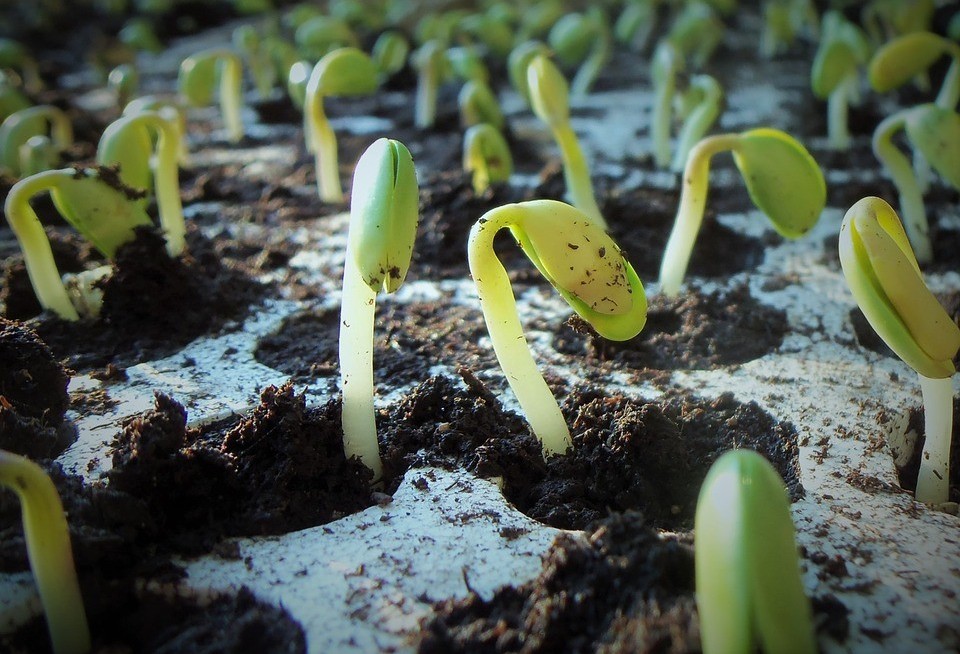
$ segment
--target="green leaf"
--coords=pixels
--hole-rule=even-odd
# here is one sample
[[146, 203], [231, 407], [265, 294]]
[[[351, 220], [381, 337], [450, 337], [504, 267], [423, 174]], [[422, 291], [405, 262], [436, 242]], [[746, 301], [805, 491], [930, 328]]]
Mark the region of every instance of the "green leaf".
[[937, 172], [955, 188], [960, 190], [960, 115], [955, 111], [943, 108], [935, 104], [927, 104], [910, 110], [907, 115], [905, 127], [910, 140]]
[[353, 30], [342, 20], [328, 16], [321, 15], [308, 19], [296, 29], [294, 40], [303, 55], [310, 58], [320, 58], [336, 48], [347, 47], [357, 47], [359, 42]]
[[345, 47], [333, 51], [323, 57], [317, 64], [312, 73], [308, 84], [307, 93], [323, 96], [340, 96], [363, 95], [372, 93], [377, 89], [379, 76], [376, 65], [368, 55], [357, 48]]
[[597, 39], [597, 27], [586, 15], [579, 13], [568, 13], [555, 23], [549, 32], [548, 41], [560, 61], [567, 65], [573, 65], [584, 60], [591, 50]]
[[416, 235], [419, 213], [419, 193], [414, 164], [408, 149], [398, 141], [382, 138], [376, 141], [364, 152], [356, 166], [351, 200], [350, 247], [362, 277], [374, 293], [382, 289], [391, 294], [401, 286], [409, 268]]
[[151, 221], [141, 204], [124, 192], [107, 183], [91, 171], [78, 171], [74, 177], [60, 179], [50, 191], [54, 204], [64, 219], [68, 222], [108, 258], [112, 258], [119, 246], [133, 239], [135, 227], [151, 225]]
[[217, 71], [218, 57], [212, 53], [199, 53], [183, 60], [180, 66], [178, 84], [179, 92], [187, 101], [190, 105], [199, 107], [208, 105], [212, 102], [217, 78]]
[[876, 52], [869, 64], [868, 75], [871, 86], [877, 91], [887, 92], [904, 84], [918, 74], [926, 70], [938, 59], [951, 50], [951, 42], [931, 32], [913, 32], [899, 37], [887, 43]]
[[805, 595], [800, 575], [798, 554], [786, 490], [776, 470], [761, 455], [749, 450], [737, 450], [723, 454], [710, 469], [700, 491], [695, 520], [695, 547], [697, 600], [701, 623], [703, 652], [751, 652], [755, 650], [754, 634], [758, 635], [765, 652], [816, 652], [810, 605]]
[[99, 142], [96, 157], [98, 163], [106, 166], [119, 165], [119, 174], [123, 183], [134, 188], [148, 191], [152, 189], [152, 171], [150, 165], [150, 158], [153, 153], [153, 145], [150, 131], [139, 120], [132, 120], [138, 114], [133, 114], [121, 118], [107, 126]]
[[611, 340], [628, 340], [640, 332], [645, 324], [647, 305], [644, 289], [632, 266], [609, 235], [580, 210], [561, 202], [548, 200], [538, 200], [515, 205], [524, 209], [524, 219], [510, 229], [525, 253], [545, 277], [578, 314], [593, 326], [600, 335]]
[[543, 54], [534, 56], [527, 68], [527, 81], [532, 109], [537, 116], [551, 127], [565, 125], [569, 122], [569, 86], [564, 76], [550, 59]]
[[826, 184], [819, 166], [802, 144], [782, 131], [766, 128], [759, 128], [742, 133], [734, 150], [734, 159], [744, 179], [750, 196], [755, 205], [768, 216], [777, 232], [788, 238], [798, 238], [814, 227], [826, 204]]
[[549, 56], [549, 50], [546, 45], [539, 41], [531, 40], [520, 44], [511, 51], [507, 64], [510, 81], [515, 90], [529, 103], [529, 87], [527, 81], [527, 69], [533, 58], [539, 55]]
[[837, 87], [843, 80], [856, 70], [857, 62], [856, 55], [849, 45], [839, 40], [833, 39], [818, 49], [811, 70], [811, 84], [814, 94], [821, 99], [826, 99]]

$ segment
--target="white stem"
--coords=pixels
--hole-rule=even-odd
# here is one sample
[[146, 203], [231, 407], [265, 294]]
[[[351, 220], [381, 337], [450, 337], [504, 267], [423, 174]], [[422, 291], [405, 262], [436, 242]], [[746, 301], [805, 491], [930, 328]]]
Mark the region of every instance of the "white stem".
[[493, 239], [498, 230], [510, 226], [509, 208], [507, 204], [504, 213], [489, 212], [487, 221], [475, 224], [471, 232], [468, 247], [468, 255], [471, 274], [476, 285], [486, 325], [499, 363], [533, 431], [542, 443], [545, 454], [564, 453], [572, 444], [570, 434], [558, 404], [539, 371], [528, 346], [517, 313], [516, 303], [508, 275], [493, 250]]
[[437, 100], [438, 85], [439, 83], [437, 71], [433, 65], [429, 63], [419, 72], [415, 103], [415, 126], [423, 130], [434, 125]]
[[924, 419], [925, 439], [920, 461], [920, 466], [915, 498], [921, 502], [937, 505], [948, 501], [950, 452], [953, 427], [953, 391], [951, 378], [929, 378], [918, 373], [924, 405]]
[[675, 90], [675, 82], [674, 71], [672, 67], [664, 76], [663, 83], [656, 89], [651, 120], [652, 139], [655, 165], [659, 168], [668, 168], [671, 159], [670, 140], [670, 132], [672, 117], [672, 103]]
[[339, 177], [338, 149], [336, 137], [324, 112], [322, 96], [308, 99], [305, 112], [310, 125], [309, 134], [311, 147], [309, 149], [315, 154], [315, 164], [318, 192], [322, 201], [330, 203], [342, 203], [344, 199]]
[[856, 72], [842, 80], [828, 98], [828, 133], [830, 146], [836, 150], [849, 150], [851, 143], [851, 137], [848, 125], [848, 108], [851, 91], [851, 86], [857, 83]]
[[382, 476], [382, 466], [377, 438], [374, 404], [373, 367], [373, 336], [376, 307], [376, 293], [364, 282], [358, 269], [348, 242], [344, 271], [340, 329], [339, 352], [343, 398], [342, 407], [342, 422], [345, 456], [356, 456], [374, 472], [374, 482], [379, 481]]
[[229, 55], [222, 60], [221, 77], [219, 89], [219, 96], [222, 116], [227, 134], [229, 140], [235, 143], [241, 140], [244, 133], [241, 115], [242, 109], [242, 68], [239, 58], [235, 55]]
[[167, 253], [173, 258], [179, 257], [185, 247], [185, 224], [180, 193], [178, 164], [180, 140], [176, 124], [169, 120], [160, 118], [154, 123], [159, 133], [157, 148], [157, 167], [155, 179], [155, 189], [158, 206], [160, 224], [165, 236]]

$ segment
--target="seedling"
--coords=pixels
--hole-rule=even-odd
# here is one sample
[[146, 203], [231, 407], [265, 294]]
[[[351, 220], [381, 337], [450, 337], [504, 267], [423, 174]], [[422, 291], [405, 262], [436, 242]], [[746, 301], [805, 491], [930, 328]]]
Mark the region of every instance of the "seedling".
[[178, 85], [180, 93], [191, 106], [205, 106], [211, 103], [216, 78], [219, 74], [219, 100], [221, 112], [229, 140], [235, 143], [241, 140], [244, 133], [241, 115], [242, 109], [242, 69], [240, 57], [234, 52], [224, 49], [212, 49], [195, 54], [183, 60], [180, 67]]
[[472, 47], [457, 46], [448, 48], [445, 54], [450, 70], [454, 76], [466, 82], [471, 81], [477, 81], [488, 84], [490, 76], [488, 70], [476, 48]]
[[372, 49], [371, 56], [379, 71], [381, 81], [400, 71], [406, 63], [410, 50], [410, 44], [402, 33], [396, 30], [389, 30], [382, 33], [377, 39]]
[[651, 119], [651, 133], [653, 144], [654, 160], [657, 167], [662, 168], [668, 167], [671, 161], [670, 140], [673, 101], [676, 90], [676, 77], [685, 67], [684, 57], [678, 48], [669, 41], [663, 41], [657, 47], [651, 64], [655, 95]]
[[683, 103], [686, 107], [684, 122], [677, 140], [677, 144], [671, 166], [671, 171], [682, 172], [690, 151], [704, 136], [719, 116], [723, 101], [723, 91], [716, 79], [706, 74], [692, 76], [688, 89], [683, 93]]
[[10, 83], [0, 73], [0, 123], [10, 115], [20, 110], [25, 109], [31, 106], [29, 99], [17, 88]]
[[614, 25], [613, 32], [617, 41], [627, 45], [635, 52], [642, 52], [646, 47], [657, 21], [656, 13], [658, 6], [662, 0], [631, 0], [626, 2]]
[[954, 109], [960, 99], [960, 45], [950, 40], [929, 32], [914, 32], [894, 39], [879, 49], [874, 55], [869, 64], [868, 75], [871, 86], [879, 92], [887, 92], [902, 85], [917, 75], [926, 71], [944, 55], [948, 55], [953, 59], [945, 76], [935, 102], [939, 106], [945, 109]]
[[[119, 164], [121, 179], [129, 186], [145, 190], [154, 189], [158, 207], [160, 225], [167, 241], [166, 250], [171, 257], [178, 257], [184, 250], [186, 232], [179, 187], [178, 152], [180, 137], [176, 113], [168, 109], [161, 112], [145, 111], [125, 116], [110, 124], [105, 130], [98, 145], [97, 158], [98, 163], [108, 166]], [[155, 185], [151, 183], [150, 160], [154, 150], [151, 137], [152, 133], [157, 136]]]
[[344, 271], [339, 350], [343, 398], [342, 422], [346, 457], [356, 456], [373, 471], [375, 482], [383, 476], [377, 439], [373, 396], [373, 332], [377, 295], [380, 290], [393, 294], [401, 285], [409, 268], [417, 229], [419, 194], [414, 165], [409, 151], [398, 141], [381, 138], [372, 144], [360, 158], [355, 169]]
[[306, 88], [304, 119], [308, 150], [314, 152], [319, 196], [325, 202], [339, 203], [344, 201], [339, 177], [338, 154], [336, 138], [323, 109], [323, 98], [329, 96], [353, 96], [373, 93], [377, 88], [379, 76], [376, 66], [370, 57], [357, 48], [340, 48], [324, 56], [312, 70]]
[[517, 32], [516, 38], [517, 42], [521, 42], [532, 39], [538, 39], [544, 36], [551, 28], [565, 13], [566, 9], [562, 0], [542, 0], [529, 6], [525, 6]]
[[463, 169], [472, 173], [472, 183], [475, 194], [480, 195], [486, 191], [492, 182], [502, 182], [508, 180], [513, 168], [512, 157], [507, 142], [496, 128], [486, 123], [471, 126], [464, 135], [463, 156]]
[[439, 87], [451, 74], [450, 65], [444, 53], [445, 49], [442, 41], [438, 39], [431, 39], [422, 45], [412, 54], [411, 63], [418, 72], [418, 79], [415, 104], [415, 124], [418, 128], [425, 129], [430, 127], [435, 123], [437, 95]]
[[858, 71], [869, 59], [870, 48], [865, 35], [857, 26], [846, 20], [838, 11], [829, 11], [823, 20], [823, 34], [811, 70], [811, 85], [814, 93], [818, 98], [828, 100], [828, 132], [830, 145], [837, 150], [849, 149], [851, 141], [848, 125], [848, 104], [859, 98]]
[[569, 96], [567, 82], [555, 65], [545, 55], [536, 55], [527, 67], [527, 82], [530, 93], [531, 105], [535, 114], [550, 127], [561, 153], [566, 187], [573, 204], [603, 230], [608, 228], [595, 199], [588, 167], [575, 133], [570, 125], [569, 114]]
[[726, 452], [713, 464], [701, 488], [695, 518], [695, 553], [696, 597], [700, 622], [701, 642], [704, 653], [747, 654], [758, 651], [758, 641], [763, 652], [816, 653], [818, 649], [815, 638], [810, 604], [804, 593], [794, 529], [786, 489], [778, 473], [764, 457], [750, 449]]
[[530, 40], [522, 43], [511, 51], [507, 63], [508, 73], [511, 84], [523, 99], [526, 104], [530, 106], [530, 99], [529, 86], [527, 82], [527, 70], [531, 61], [538, 55], [550, 56], [550, 49], [540, 41]]
[[793, 44], [800, 33], [806, 31], [811, 38], [817, 39], [819, 34], [819, 15], [816, 7], [811, 0], [769, 0], [763, 5], [764, 26], [761, 38], [760, 54], [766, 58], [771, 58], [786, 50]]
[[501, 130], [505, 121], [495, 94], [486, 83], [478, 80], [470, 80], [462, 87], [458, 97], [461, 125], [467, 127], [484, 123], [489, 124]]
[[0, 484], [15, 492], [20, 500], [23, 528], [31, 570], [38, 589], [45, 616], [54, 654], [86, 654], [91, 648], [90, 634], [74, 563], [66, 515], [56, 488], [50, 478], [40, 466], [26, 458], [0, 449]]
[[[306, 90], [312, 69], [311, 65], [306, 61], [299, 61], [292, 64], [287, 75], [287, 91], [289, 96], [293, 102], [293, 104], [303, 111], [306, 100]], [[307, 131], [304, 135], [308, 135]]]
[[934, 0], [913, 0], [907, 3], [900, 0], [872, 0], [861, 9], [861, 22], [876, 47], [880, 47], [883, 43], [905, 34], [930, 30], [935, 10]]
[[117, 189], [103, 181], [94, 173], [85, 169], [62, 169], [44, 172], [21, 180], [10, 189], [4, 208], [6, 218], [20, 245], [28, 275], [40, 305], [66, 320], [78, 320], [79, 316], [59, 275], [45, 231], [30, 203], [31, 198], [43, 192], [49, 192], [59, 213], [101, 252], [109, 258], [113, 257], [118, 247], [134, 238], [136, 226], [150, 226], [150, 218], [128, 189]]
[[243, 54], [254, 83], [259, 98], [268, 98], [277, 80], [277, 73], [265, 44], [253, 26], [249, 25], [242, 25], [233, 30], [232, 41], [235, 48]]
[[164, 48], [162, 43], [157, 36], [149, 22], [145, 19], [141, 18], [133, 18], [127, 22], [118, 34], [118, 39], [122, 43], [136, 51], [150, 52], [156, 54], [162, 52]]
[[73, 142], [73, 130], [68, 116], [60, 109], [51, 105], [41, 105], [20, 110], [7, 117], [0, 126], [0, 169], [4, 169], [11, 175], [17, 177], [22, 175], [20, 160], [20, 149], [32, 136], [49, 134], [54, 144], [61, 150], [68, 148]]
[[342, 20], [330, 16], [320, 15], [311, 18], [302, 23], [296, 30], [294, 37], [294, 41], [301, 55], [310, 60], [316, 60], [337, 49], [347, 47], [359, 48], [359, 40], [347, 23]]
[[555, 23], [549, 32], [548, 42], [560, 61], [566, 65], [581, 64], [571, 83], [571, 93], [577, 97], [586, 95], [602, 68], [610, 58], [611, 46], [610, 30], [605, 13], [598, 6], [594, 6], [585, 13], [568, 13]]
[[36, 135], [29, 138], [19, 149], [19, 159], [21, 175], [25, 177], [57, 167], [60, 157], [60, 150], [47, 135]]
[[918, 373], [924, 403], [925, 437], [916, 492], [917, 501], [940, 505], [948, 500], [950, 451], [953, 410], [951, 377], [955, 372], [953, 360], [960, 348], [960, 330], [926, 286], [905, 231], [895, 211], [881, 198], [867, 197], [854, 204], [846, 214], [841, 226], [839, 241], [840, 260], [847, 283], [867, 321], [890, 348]]
[[508, 228], [523, 251], [569, 305], [604, 338], [621, 341], [630, 339], [640, 332], [646, 321], [647, 301], [641, 281], [612, 238], [585, 213], [564, 203], [550, 200], [538, 200], [502, 206], [487, 212], [471, 229], [468, 244], [468, 257], [471, 275], [476, 285], [488, 331], [499, 363], [532, 429], [541, 442], [545, 454], [564, 453], [571, 445], [572, 441], [558, 404], [538, 371], [524, 335], [508, 275], [493, 249], [494, 237], [501, 229]]
[[677, 216], [666, 247], [660, 273], [660, 291], [669, 298], [678, 294], [703, 217], [709, 185], [710, 158], [719, 152], [731, 151], [753, 202], [770, 220], [775, 230], [784, 237], [794, 239], [803, 235], [817, 223], [826, 201], [826, 185], [820, 168], [803, 145], [784, 132], [767, 127], [739, 133], [710, 136], [700, 141], [690, 152], [682, 177], [683, 183]]
[[137, 98], [128, 103], [124, 108], [123, 112], [124, 116], [134, 115], [146, 111], [152, 111], [160, 113], [173, 122], [177, 130], [178, 152], [178, 160], [181, 167], [186, 166], [189, 161], [189, 154], [186, 142], [186, 118], [183, 106], [171, 100], [151, 95]]
[[498, 58], [506, 58], [514, 45], [514, 36], [511, 27], [495, 14], [488, 12], [470, 14], [460, 20], [457, 27], [459, 33], [469, 35], [478, 41], [490, 52]]
[[687, 3], [681, 13], [677, 15], [668, 32], [667, 39], [677, 47], [694, 70], [699, 70], [705, 65], [721, 42], [725, 27], [712, 8], [706, 3], [699, 1]]
[[36, 61], [19, 42], [8, 38], [0, 38], [0, 69], [10, 69], [18, 71], [25, 87], [28, 92], [35, 93], [43, 90], [43, 82], [39, 74]]
[[111, 70], [108, 76], [108, 86], [115, 95], [119, 106], [125, 106], [136, 93], [139, 86], [139, 74], [135, 66], [131, 64], [120, 64]]
[[956, 156], [960, 143], [960, 114], [950, 109], [943, 108], [936, 104], [926, 104], [897, 112], [880, 122], [874, 133], [872, 142], [874, 153], [890, 174], [898, 191], [901, 210], [912, 246], [920, 263], [929, 263], [933, 256], [928, 223], [922, 195], [922, 188], [908, 157], [894, 144], [893, 139], [900, 130], [905, 130], [910, 144], [937, 172], [955, 188], [960, 189], [960, 159]]

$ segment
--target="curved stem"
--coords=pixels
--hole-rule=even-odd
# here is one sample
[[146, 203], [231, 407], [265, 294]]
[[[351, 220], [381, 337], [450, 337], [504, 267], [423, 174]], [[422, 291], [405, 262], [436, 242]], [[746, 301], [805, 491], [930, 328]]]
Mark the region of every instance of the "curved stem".
[[828, 98], [828, 136], [831, 147], [836, 150], [849, 150], [851, 143], [851, 137], [848, 124], [848, 108], [851, 91], [851, 86], [857, 84], [856, 71], [840, 82]]
[[63, 507], [57, 491], [49, 476], [37, 465], [24, 457], [0, 450], [0, 485], [9, 487], [19, 496], [29, 561], [39, 592], [55, 654], [85, 654], [91, 649], [90, 635], [72, 554], [69, 531]]
[[609, 229], [597, 204], [593, 191], [589, 169], [575, 133], [568, 123], [562, 125], [552, 126], [555, 139], [558, 144], [563, 162], [563, 167], [565, 183], [573, 205], [582, 211], [604, 230]]
[[322, 97], [312, 97], [308, 96], [305, 108], [305, 114], [309, 123], [310, 149], [314, 154], [318, 192], [322, 201], [332, 203], [342, 203], [344, 199], [339, 177], [338, 152], [336, 137], [324, 112]]
[[55, 170], [42, 173], [23, 179], [11, 188], [4, 206], [5, 215], [20, 245], [28, 275], [40, 305], [45, 309], [52, 311], [65, 320], [75, 321], [79, 319], [79, 315], [71, 303], [54, 260], [51, 247], [38, 217], [29, 203], [30, 199], [39, 193], [54, 188], [58, 178], [73, 175], [73, 170]]
[[703, 137], [719, 116], [722, 97], [722, 89], [715, 79], [707, 75], [697, 76], [691, 81], [692, 85], [700, 88], [703, 92], [703, 97], [701, 101], [691, 113], [685, 122], [678, 138], [671, 169], [676, 172], [681, 172], [684, 168], [690, 151]]
[[936, 104], [942, 108], [954, 110], [960, 100], [960, 48], [951, 48], [953, 59], [942, 84], [936, 99]]
[[221, 76], [219, 88], [219, 97], [224, 124], [229, 140], [235, 143], [242, 139], [244, 133], [241, 115], [242, 107], [242, 71], [240, 59], [232, 53], [223, 57], [221, 67]]
[[873, 138], [873, 151], [889, 173], [899, 193], [900, 208], [904, 226], [919, 263], [929, 263], [932, 259], [932, 248], [929, 236], [929, 225], [927, 220], [921, 191], [913, 172], [910, 160], [892, 142], [893, 135], [905, 126], [905, 111], [900, 111], [883, 120], [876, 128]]
[[159, 137], [157, 147], [157, 168], [155, 178], [155, 190], [157, 199], [160, 225], [165, 235], [167, 252], [172, 257], [178, 257], [185, 249], [185, 224], [180, 193], [178, 164], [180, 139], [176, 125], [162, 118], [156, 121]]
[[739, 138], [737, 134], [714, 135], [702, 140], [690, 151], [682, 178], [682, 187], [680, 203], [674, 225], [666, 245], [660, 272], [660, 285], [661, 293], [668, 297], [676, 297], [683, 280], [702, 220], [709, 187], [709, 170], [710, 158], [719, 151], [735, 149]]
[[573, 444], [558, 403], [538, 370], [524, 335], [517, 313], [516, 301], [506, 271], [493, 251], [493, 240], [497, 232], [514, 224], [509, 215], [514, 205], [506, 205], [485, 214], [487, 219], [476, 223], [471, 231], [468, 247], [468, 257], [471, 274], [476, 285], [486, 325], [499, 363], [533, 431], [542, 443], [545, 454], [563, 453]]
[[916, 501], [932, 504], [941, 504], [948, 501], [949, 481], [950, 451], [953, 428], [953, 392], [951, 378], [929, 378], [918, 373], [923, 398], [925, 439], [920, 461], [920, 467], [916, 491]]
[[382, 467], [377, 439], [374, 404], [373, 365], [373, 336], [376, 307], [376, 293], [362, 280], [348, 241], [344, 272], [340, 330], [339, 353], [343, 399], [342, 408], [342, 420], [344, 451], [347, 458], [355, 455], [368, 467], [374, 471], [374, 482], [382, 478]]
[[576, 97], [585, 96], [609, 58], [610, 52], [609, 38], [599, 34], [596, 44], [575, 75], [570, 85], [570, 95]]

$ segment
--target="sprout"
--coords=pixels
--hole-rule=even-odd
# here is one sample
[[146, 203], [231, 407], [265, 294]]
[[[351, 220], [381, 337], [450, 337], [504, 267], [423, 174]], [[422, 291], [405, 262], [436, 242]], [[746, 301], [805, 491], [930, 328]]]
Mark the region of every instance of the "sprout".
[[445, 56], [452, 74], [465, 81], [474, 80], [489, 84], [489, 71], [477, 51], [476, 47], [453, 47], [446, 50]]
[[820, 168], [802, 144], [784, 132], [768, 128], [759, 128], [740, 133], [710, 136], [700, 141], [690, 152], [682, 178], [683, 185], [677, 216], [666, 246], [660, 272], [660, 290], [666, 297], [675, 297], [683, 280], [696, 237], [703, 217], [709, 185], [710, 158], [721, 151], [731, 151], [753, 202], [770, 220], [775, 230], [785, 238], [799, 238], [815, 225], [826, 203], [826, 185]]
[[418, 72], [418, 80], [415, 105], [415, 125], [419, 128], [424, 129], [432, 126], [435, 121], [438, 88], [450, 75], [450, 65], [445, 56], [443, 42], [437, 39], [431, 39], [418, 48], [413, 54], [411, 60], [413, 66]]
[[651, 66], [655, 92], [651, 121], [651, 131], [655, 164], [662, 169], [670, 165], [671, 157], [670, 146], [671, 110], [676, 87], [676, 75], [685, 68], [684, 57], [678, 48], [669, 41], [663, 41], [658, 46], [654, 54]]
[[261, 39], [255, 28], [250, 25], [241, 25], [233, 30], [232, 39], [234, 47], [244, 55], [247, 65], [254, 82], [255, 87], [260, 98], [268, 98], [277, 80], [277, 73], [265, 44]]
[[179, 188], [178, 151], [180, 137], [176, 113], [169, 109], [158, 112], [146, 111], [122, 117], [108, 126], [101, 137], [98, 147], [97, 162], [107, 166], [119, 164], [121, 180], [130, 187], [148, 189], [153, 186], [150, 182], [150, 159], [154, 149], [152, 145], [151, 134], [157, 134], [155, 194], [157, 201], [160, 225], [165, 235], [168, 254], [172, 257], [180, 256], [185, 246], [185, 225]]
[[540, 0], [532, 5], [524, 7], [521, 22], [518, 28], [516, 40], [520, 42], [544, 36], [557, 21], [562, 18], [566, 11], [564, 4], [561, 0]]
[[627, 45], [635, 52], [640, 52], [645, 49], [656, 23], [656, 13], [657, 5], [662, 0], [630, 0], [625, 3], [614, 25], [613, 32], [617, 41]]
[[486, 83], [478, 80], [470, 80], [462, 88], [458, 97], [458, 102], [462, 127], [467, 127], [484, 123], [489, 124], [501, 130], [505, 121], [495, 94]]
[[359, 41], [353, 31], [345, 21], [333, 17], [321, 15], [310, 18], [303, 23], [296, 29], [294, 40], [301, 54], [311, 60], [319, 59], [337, 49], [347, 47], [359, 47]]
[[30, 203], [31, 198], [45, 191], [49, 192], [59, 213], [99, 250], [109, 258], [113, 257], [118, 247], [134, 238], [136, 226], [150, 226], [150, 219], [140, 204], [131, 200], [129, 189], [115, 188], [90, 171], [78, 169], [64, 169], [43, 172], [21, 180], [11, 188], [5, 202], [4, 210], [7, 220], [19, 243], [30, 280], [41, 307], [52, 311], [64, 320], [79, 320], [78, 315], [61, 280], [44, 229]]
[[173, 121], [177, 130], [178, 152], [178, 161], [182, 167], [188, 165], [189, 155], [186, 140], [186, 117], [182, 106], [174, 101], [150, 95], [151, 96], [142, 96], [129, 102], [124, 108], [123, 115], [128, 116], [147, 111], [153, 111], [158, 112]]
[[396, 30], [389, 30], [384, 32], [378, 37], [373, 46], [371, 56], [380, 74], [381, 81], [401, 70], [406, 63], [410, 50], [410, 44], [404, 35]]
[[945, 54], [953, 58], [935, 102], [944, 109], [954, 109], [960, 99], [960, 45], [930, 32], [915, 32], [900, 37], [889, 42], [877, 51], [869, 63], [868, 76], [871, 86], [879, 92], [887, 92], [902, 85], [912, 78], [928, 69]]
[[955, 156], [960, 145], [960, 114], [932, 103], [897, 112], [880, 122], [873, 135], [873, 150], [891, 176], [899, 193], [900, 207], [909, 237], [917, 258], [922, 263], [929, 263], [933, 256], [921, 186], [908, 159], [893, 142], [893, 137], [901, 130], [905, 130], [910, 143], [935, 170], [954, 187], [960, 189], [960, 160]]
[[514, 44], [514, 36], [511, 27], [495, 14], [485, 12], [466, 16], [456, 25], [460, 33], [470, 35], [478, 40], [495, 56], [502, 59], [507, 57]]
[[287, 76], [287, 91], [290, 98], [297, 107], [303, 110], [306, 100], [306, 90], [312, 69], [311, 65], [306, 61], [297, 61], [290, 66]]
[[834, 149], [845, 150], [850, 147], [851, 138], [848, 127], [848, 103], [858, 97], [858, 68], [866, 63], [870, 50], [866, 37], [858, 27], [847, 20], [837, 11], [829, 11], [824, 18], [824, 31], [811, 70], [811, 86], [816, 97], [828, 100], [828, 126], [829, 142]]
[[876, 332], [892, 350], [918, 373], [924, 402], [926, 439], [921, 457], [916, 497], [920, 502], [940, 504], [948, 500], [950, 442], [952, 434], [952, 391], [951, 378], [955, 371], [953, 360], [960, 348], [960, 330], [925, 285], [917, 260], [895, 211], [882, 199], [868, 196], [853, 205], [843, 219], [839, 239], [840, 260], [847, 283], [865, 317]]
[[690, 150], [701, 140], [720, 114], [723, 97], [723, 91], [716, 79], [708, 75], [696, 75], [691, 78], [689, 87], [684, 94], [685, 104], [692, 105], [687, 111], [685, 120], [679, 136], [670, 169], [677, 172], [682, 172], [687, 160]]
[[710, 58], [721, 41], [725, 27], [711, 7], [703, 2], [695, 1], [685, 5], [684, 9], [675, 19], [666, 38], [675, 45], [690, 63], [692, 68], [696, 70], [701, 69]]
[[530, 102], [529, 86], [527, 82], [527, 70], [531, 61], [538, 55], [550, 56], [550, 49], [540, 41], [530, 40], [522, 43], [512, 50], [509, 56], [507, 65], [509, 78], [512, 85], [528, 106]]
[[461, 20], [468, 15], [465, 10], [451, 10], [442, 12], [436, 11], [430, 12], [420, 18], [415, 27], [415, 42], [422, 46], [432, 40], [436, 40], [445, 47], [453, 41], [454, 35]]
[[116, 96], [118, 105], [123, 106], [127, 104], [133, 95], [135, 95], [139, 86], [139, 74], [135, 66], [131, 64], [120, 64], [111, 70], [108, 76], [108, 85]]
[[20, 160], [20, 149], [33, 135], [47, 135], [48, 130], [54, 144], [62, 151], [73, 144], [73, 130], [69, 119], [64, 111], [52, 105], [40, 105], [20, 110], [7, 117], [0, 126], [0, 169], [4, 169], [17, 178], [22, 175]]
[[0, 486], [5, 486], [15, 492], [20, 500], [24, 535], [31, 569], [38, 589], [52, 643], [54, 654], [86, 654], [91, 648], [90, 635], [80, 589], [74, 564], [66, 515], [56, 488], [50, 478], [40, 466], [26, 458], [0, 449]]
[[136, 51], [142, 51], [156, 54], [160, 53], [164, 50], [164, 46], [156, 35], [150, 23], [146, 19], [140, 18], [131, 18], [117, 34], [120, 42]]
[[593, 6], [587, 13], [569, 13], [555, 23], [549, 34], [548, 41], [560, 61], [567, 65], [581, 64], [571, 83], [571, 93], [578, 97], [586, 94], [610, 57], [611, 45], [610, 30], [605, 13], [598, 6]]
[[907, 3], [900, 0], [873, 0], [864, 5], [861, 11], [861, 23], [867, 31], [874, 45], [878, 47], [886, 41], [892, 40], [898, 36], [914, 32], [929, 31], [936, 8], [933, 0], [913, 0]]
[[58, 167], [60, 156], [60, 150], [47, 135], [36, 135], [29, 138], [19, 149], [19, 159], [21, 175], [25, 177]]
[[712, 466], [701, 487], [695, 517], [695, 548], [696, 598], [700, 622], [701, 642], [704, 654], [758, 652], [757, 639], [764, 652], [814, 653], [818, 651], [814, 634], [811, 607], [804, 593], [794, 529], [785, 485], [773, 466], [762, 455], [750, 450], [735, 450], [723, 454]]
[[0, 123], [10, 115], [20, 110], [28, 108], [31, 106], [29, 99], [15, 87], [3, 79], [2, 75], [0, 75]]
[[372, 59], [357, 48], [340, 48], [324, 56], [312, 70], [307, 84], [304, 116], [308, 150], [314, 152], [319, 196], [325, 202], [342, 203], [343, 197], [339, 176], [338, 157], [336, 137], [326, 117], [323, 107], [323, 98], [329, 96], [350, 96], [374, 93], [378, 83], [378, 72]]
[[507, 273], [493, 250], [494, 237], [501, 229], [509, 228], [521, 249], [574, 310], [605, 338], [621, 341], [633, 338], [645, 325], [647, 304], [643, 287], [632, 267], [610, 236], [583, 212], [563, 203], [550, 200], [537, 200], [503, 206], [487, 212], [471, 229], [468, 244], [468, 255], [470, 270], [479, 295], [485, 321], [498, 361], [532, 429], [548, 454], [565, 452], [571, 445], [571, 438], [559, 407], [538, 370], [527, 344], [516, 310], [516, 303]]
[[242, 139], [243, 135], [241, 85], [242, 87], [242, 68], [239, 56], [230, 50], [220, 49], [212, 49], [195, 54], [183, 60], [180, 67], [178, 84], [180, 93], [191, 106], [201, 106], [211, 103], [215, 79], [219, 73], [219, 99], [221, 112], [229, 140], [236, 143]]
[[36, 61], [19, 42], [12, 39], [0, 37], [0, 69], [12, 69], [18, 71], [27, 90], [32, 93], [37, 93], [43, 89], [43, 83], [39, 74]]
[[465, 171], [472, 172], [472, 183], [475, 194], [480, 195], [488, 189], [491, 182], [502, 182], [508, 180], [513, 168], [512, 157], [507, 143], [497, 128], [485, 123], [471, 126], [464, 135], [463, 156], [463, 167]]
[[588, 167], [585, 159], [569, 120], [569, 103], [567, 83], [562, 74], [545, 55], [536, 55], [527, 67], [527, 81], [530, 92], [531, 103], [534, 113], [549, 126], [560, 149], [567, 191], [574, 205], [602, 229], [606, 229], [607, 225], [601, 213], [594, 196]]
[[343, 281], [340, 336], [340, 357], [343, 399], [342, 422], [346, 457], [358, 456], [363, 463], [374, 471], [374, 481], [383, 475], [377, 440], [373, 396], [373, 329], [378, 291], [393, 293], [401, 286], [409, 268], [417, 229], [419, 193], [413, 161], [407, 148], [397, 141], [381, 138], [372, 144], [361, 157], [355, 169]]

